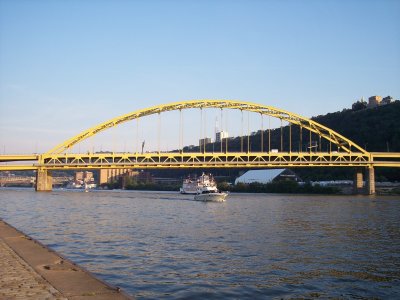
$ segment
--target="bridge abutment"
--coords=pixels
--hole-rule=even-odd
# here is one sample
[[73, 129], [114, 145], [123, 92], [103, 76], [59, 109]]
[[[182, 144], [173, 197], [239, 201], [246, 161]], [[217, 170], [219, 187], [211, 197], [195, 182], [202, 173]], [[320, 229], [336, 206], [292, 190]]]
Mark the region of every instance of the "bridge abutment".
[[52, 186], [53, 180], [51, 171], [44, 169], [39, 169], [37, 170], [36, 179], [36, 186], [35, 190], [38, 191], [50, 191], [52, 190]]

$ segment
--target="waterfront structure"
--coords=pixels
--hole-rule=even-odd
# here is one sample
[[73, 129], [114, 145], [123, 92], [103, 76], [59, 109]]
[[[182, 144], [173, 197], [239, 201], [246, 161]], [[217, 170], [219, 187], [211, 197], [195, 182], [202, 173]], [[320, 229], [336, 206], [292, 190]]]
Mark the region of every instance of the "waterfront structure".
[[[87, 171], [76, 171], [75, 174], [73, 182], [68, 184], [67, 187], [72, 188], [84, 188], [82, 187], [89, 188], [95, 188], [96, 186], [95, 179], [93, 175], [93, 172]], [[54, 177], [53, 179], [53, 185], [54, 183]]]
[[[367, 194], [375, 194], [374, 168], [379, 167], [400, 167], [400, 153], [380, 152], [370, 152], [333, 130], [311, 119], [273, 107], [247, 102], [206, 99], [171, 103], [135, 111], [107, 121], [82, 132], [75, 136], [61, 143], [44, 154], [12, 155], [0, 155], [0, 170], [37, 170], [37, 176], [36, 191], [47, 191], [52, 189], [52, 170], [75, 170], [114, 169], [123, 168], [140, 170], [144, 169], [219, 168], [282, 168], [305, 167], [349, 167], [367, 170]], [[171, 152], [152, 151], [129, 153], [68, 153], [69, 149], [75, 145], [103, 131], [123, 123], [151, 115], [172, 111], [182, 111], [186, 109], [197, 109], [202, 110], [203, 108], [230, 109], [256, 113], [260, 118], [262, 128], [262, 117], [267, 116], [277, 118], [284, 122], [290, 123], [289, 132], [286, 136], [288, 148], [283, 150], [283, 133], [282, 126], [280, 131], [281, 137], [279, 151], [273, 151], [270, 143], [265, 147], [268, 136], [264, 137], [264, 130], [261, 131], [261, 146], [257, 149], [250, 146], [248, 134], [247, 139], [247, 149], [241, 146], [241, 151], [230, 152], [228, 143], [220, 152], [207, 152], [205, 147], [198, 152], [184, 152], [183, 150]], [[310, 145], [316, 136], [318, 140], [318, 148], [314, 151], [301, 149], [293, 152], [292, 137], [292, 126], [298, 126], [303, 134], [309, 137]], [[21, 165], [8, 163], [21, 161], [26, 163]], [[245, 139], [242, 135], [241, 145]]]
[[77, 183], [82, 183], [80, 184], [89, 183], [94, 183], [94, 179], [93, 172], [87, 171], [77, 171], [79, 172], [75, 172], [75, 174], [74, 181]]
[[13, 186], [33, 186], [35, 183], [35, 177], [29, 176], [15, 176], [13, 173], [12, 176], [4, 176], [0, 175], [0, 187]]
[[257, 182], [258, 183], [266, 184], [275, 181], [286, 181], [290, 180], [291, 181], [300, 182], [301, 180], [292, 170], [288, 169], [265, 169], [263, 170], [250, 170], [238, 177], [235, 181], [235, 185], [239, 183], [243, 183], [248, 184]]
[[99, 185], [104, 184], [114, 182], [112, 181], [117, 181], [124, 176], [134, 176], [140, 173], [131, 169], [123, 168], [117, 168], [115, 169], [100, 169], [99, 176]]
[[102, 185], [115, 182], [119, 182], [121, 184], [122, 188], [126, 187], [128, 183], [158, 184], [176, 184], [180, 182], [180, 180], [175, 178], [158, 178], [154, 177], [150, 172], [141, 170], [141, 171], [130, 169], [119, 169], [100, 169], [100, 177], [99, 184]]

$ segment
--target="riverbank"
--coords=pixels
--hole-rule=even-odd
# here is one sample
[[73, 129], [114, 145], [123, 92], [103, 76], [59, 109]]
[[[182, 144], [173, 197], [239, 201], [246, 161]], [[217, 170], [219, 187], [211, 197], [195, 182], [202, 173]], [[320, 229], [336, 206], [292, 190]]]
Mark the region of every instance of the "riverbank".
[[123, 293], [117, 288], [111, 286], [101, 281], [84, 269], [76, 265], [40, 243], [26, 235], [0, 219], [0, 299], [70, 299], [97, 299], [101, 300], [112, 299], [133, 299]]

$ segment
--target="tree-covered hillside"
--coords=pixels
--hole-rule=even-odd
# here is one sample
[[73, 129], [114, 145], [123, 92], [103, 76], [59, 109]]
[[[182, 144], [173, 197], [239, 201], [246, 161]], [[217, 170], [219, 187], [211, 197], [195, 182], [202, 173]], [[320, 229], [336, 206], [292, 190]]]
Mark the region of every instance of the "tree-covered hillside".
[[[339, 112], [331, 113], [311, 118], [315, 121], [334, 130], [369, 151], [386, 152], [400, 152], [400, 100], [393, 103], [371, 109], [356, 110], [346, 109]], [[271, 145], [268, 145], [268, 131], [265, 130], [263, 136], [263, 148], [265, 152], [268, 149], [277, 149], [280, 151], [297, 151], [301, 149], [306, 152], [310, 144], [310, 139], [309, 132], [305, 130], [300, 135], [300, 130], [298, 126], [292, 126], [291, 130], [289, 126], [282, 127], [282, 135], [280, 128], [271, 130]], [[354, 170], [350, 168], [299, 168], [294, 170], [305, 180], [322, 180], [345, 179], [352, 179]], [[229, 140], [227, 148], [229, 152], [238, 151], [250, 149], [250, 151], [259, 152], [261, 149], [261, 131], [248, 137], [237, 137]], [[376, 171], [376, 176], [378, 180], [383, 180], [400, 181], [400, 169], [394, 168], [390, 169], [386, 168], [378, 168]], [[312, 134], [311, 141], [311, 145], [315, 145], [322, 151], [328, 151], [329, 147], [329, 142], [320, 139], [316, 134]], [[221, 143], [215, 143], [206, 145], [206, 152], [221, 151]], [[185, 147], [183, 152], [194, 151], [200, 151], [199, 146], [192, 149]], [[217, 173], [232, 175], [233, 171], [216, 170]], [[290, 130], [292, 136], [291, 145], [288, 138]], [[226, 148], [225, 144], [222, 147], [224, 152]]]
[[330, 113], [326, 115], [313, 118], [313, 120], [334, 130], [353, 141], [362, 147], [369, 151], [384, 152], [388, 151], [395, 152], [400, 152], [400, 100], [391, 104], [377, 107], [373, 109], [367, 109], [355, 111], [349, 110], [343, 110], [342, 112]]

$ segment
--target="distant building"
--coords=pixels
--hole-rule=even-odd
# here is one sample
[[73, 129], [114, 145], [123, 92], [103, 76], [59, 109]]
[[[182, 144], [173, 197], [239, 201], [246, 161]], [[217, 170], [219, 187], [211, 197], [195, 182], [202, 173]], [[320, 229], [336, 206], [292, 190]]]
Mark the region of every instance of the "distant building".
[[130, 177], [134, 180], [134, 182], [138, 183], [142, 183], [147, 184], [154, 183], [154, 178], [150, 172], [141, 170], [143, 171], [138, 172], [138, 174]]
[[368, 108], [374, 108], [380, 105], [381, 101], [382, 101], [382, 97], [380, 96], [374, 95], [376, 96], [372, 96], [368, 98], [369, 101], [367, 107]]
[[217, 132], [215, 137], [215, 141], [217, 142], [221, 142], [221, 140], [228, 138], [229, 138], [229, 136], [228, 132], [224, 131], [219, 131], [221, 132]]
[[120, 178], [128, 176], [134, 176], [138, 174], [139, 172], [131, 170], [132, 169], [101, 169], [99, 173], [99, 184], [110, 183], [113, 181], [118, 181]]
[[264, 184], [269, 183], [275, 181], [285, 181], [289, 180], [298, 182], [302, 180], [292, 171], [288, 169], [266, 169], [264, 170], [250, 170], [245, 173], [239, 177], [235, 179], [235, 184], [242, 183], [248, 184], [251, 183], [256, 182]]
[[75, 172], [74, 179], [72, 183], [70, 183], [70, 186], [74, 188], [79, 188], [84, 186], [87, 187], [91, 188], [96, 186], [95, 181], [93, 174], [93, 172], [87, 171], [77, 171], [79, 172]]
[[154, 184], [169, 185], [181, 185], [182, 183], [182, 179], [178, 178], [174, 178], [158, 177], [153, 177], [152, 179]]
[[86, 183], [93, 183], [94, 181], [94, 179], [93, 172], [87, 171], [81, 172], [83, 171], [78, 171], [80, 172], [76, 172], [75, 175], [74, 179], [75, 183], [83, 184]]
[[75, 182], [82, 181], [83, 181], [83, 172], [79, 171], [81, 172], [75, 172], [74, 180]]
[[200, 139], [199, 142], [199, 147], [203, 147], [203, 146], [211, 143], [211, 138], [203, 138], [205, 139]]

